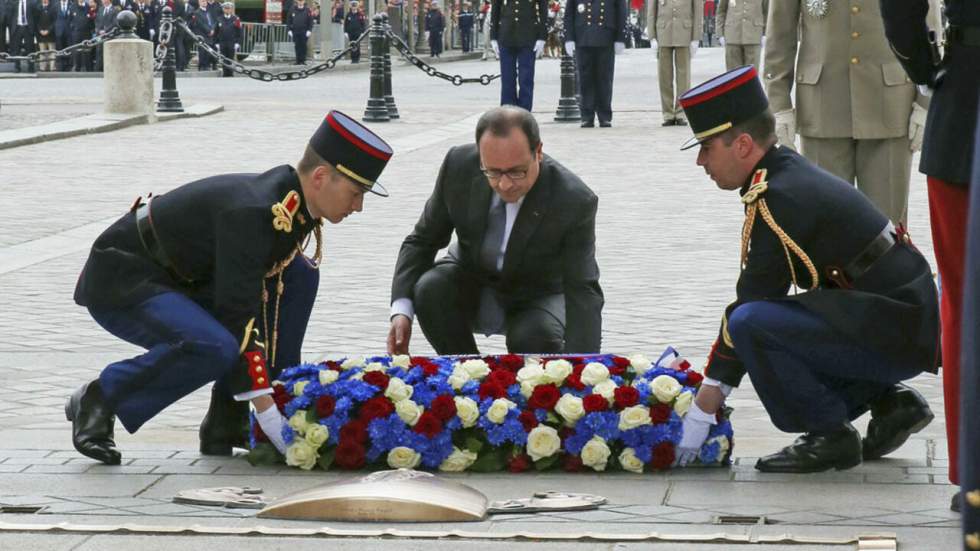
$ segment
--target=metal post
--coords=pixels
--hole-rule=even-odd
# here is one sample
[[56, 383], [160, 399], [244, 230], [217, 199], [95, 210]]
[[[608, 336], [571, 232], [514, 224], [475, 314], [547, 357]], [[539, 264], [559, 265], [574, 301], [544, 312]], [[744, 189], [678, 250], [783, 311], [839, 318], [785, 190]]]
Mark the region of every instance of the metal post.
[[564, 41], [562, 41], [561, 49], [562, 53], [560, 67], [561, 89], [561, 95], [554, 119], [557, 122], [580, 122], [581, 116], [578, 98], [576, 97], [575, 66], [573, 58], [567, 54], [564, 48]]
[[388, 122], [390, 118], [384, 96], [384, 60], [383, 51], [385, 39], [383, 17], [379, 14], [373, 17], [369, 36], [370, 42], [370, 56], [371, 61], [370, 76], [370, 94], [363, 120], [370, 122]]
[[390, 35], [392, 29], [389, 23], [388, 14], [382, 14], [385, 30], [383, 51], [384, 69], [384, 98], [389, 118], [396, 119], [400, 118], [392, 91], [392, 70], [390, 50], [391, 46], [391, 40]]
[[162, 87], [157, 105], [157, 112], [184, 112], [176, 85], [176, 69], [174, 41], [178, 38], [171, 8], [168, 6], [163, 9], [161, 29], [168, 22], [171, 30], [167, 45], [167, 49], [162, 67]]

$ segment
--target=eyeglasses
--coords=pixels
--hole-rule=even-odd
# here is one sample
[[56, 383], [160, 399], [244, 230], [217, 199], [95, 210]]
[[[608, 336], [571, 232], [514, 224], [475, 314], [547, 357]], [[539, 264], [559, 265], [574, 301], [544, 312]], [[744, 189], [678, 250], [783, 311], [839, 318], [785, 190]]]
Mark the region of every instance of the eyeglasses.
[[488, 180], [495, 182], [500, 180], [505, 174], [511, 181], [516, 181], [523, 180], [528, 174], [528, 169], [514, 169], [506, 171], [503, 171], [495, 169], [487, 169], [481, 166], [480, 170], [486, 176]]

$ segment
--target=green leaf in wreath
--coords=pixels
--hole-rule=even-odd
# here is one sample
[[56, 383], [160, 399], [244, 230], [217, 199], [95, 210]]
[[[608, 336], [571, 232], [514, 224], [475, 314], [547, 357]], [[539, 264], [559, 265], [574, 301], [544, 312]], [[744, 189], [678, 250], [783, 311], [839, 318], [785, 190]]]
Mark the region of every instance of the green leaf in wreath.
[[496, 472], [502, 470], [505, 464], [504, 453], [502, 449], [489, 449], [482, 453], [474, 463], [470, 467], [469, 471], [480, 472]]
[[[336, 447], [331, 449], [321, 452], [320, 456], [317, 462], [317, 464], [321, 469], [325, 470], [329, 470], [334, 460]], [[326, 447], [326, 444], [323, 446]]]
[[534, 466], [537, 471], [544, 471], [548, 470], [552, 468], [557, 464], [559, 457], [557, 453], [549, 457], [546, 457], [534, 462]]
[[246, 460], [253, 466], [272, 465], [276, 465], [282, 463], [282, 457], [276, 449], [271, 443], [259, 443], [245, 456]]
[[307, 423], [312, 424], [316, 424], [320, 421], [316, 414], [315, 407], [310, 409], [306, 410], [306, 419]]
[[483, 446], [483, 442], [478, 438], [474, 436], [470, 436], [465, 439], [465, 449], [471, 452], [475, 453], [479, 453]]
[[562, 420], [553, 412], [549, 411], [546, 416], [546, 423], [553, 425], [562, 425]]

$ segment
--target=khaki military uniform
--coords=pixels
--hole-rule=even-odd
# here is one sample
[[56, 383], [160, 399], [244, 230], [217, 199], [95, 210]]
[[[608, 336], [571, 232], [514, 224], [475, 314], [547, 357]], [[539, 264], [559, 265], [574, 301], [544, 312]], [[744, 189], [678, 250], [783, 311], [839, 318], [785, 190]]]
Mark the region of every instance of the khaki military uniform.
[[760, 59], [762, 38], [765, 34], [766, 21], [768, 12], [769, 0], [720, 0], [716, 14], [718, 34], [725, 39], [725, 48], [726, 70], [732, 70], [743, 65], [754, 65], [758, 70]]
[[771, 4], [766, 27], [765, 70], [767, 92], [773, 113], [794, 109], [789, 90], [796, 84], [796, 130], [801, 135], [803, 154], [814, 163], [858, 187], [885, 214], [894, 222], [903, 222], [906, 217], [911, 161], [909, 119], [918, 93], [886, 41], [878, 0], [814, 0], [781, 0]]
[[[648, 22], [648, 33], [651, 39], [656, 40], [658, 45], [658, 72], [664, 121], [684, 119], [676, 99], [690, 88], [691, 42], [698, 41], [702, 33], [703, 23], [703, 0], [651, 0]], [[676, 77], [676, 96], [674, 85]]]

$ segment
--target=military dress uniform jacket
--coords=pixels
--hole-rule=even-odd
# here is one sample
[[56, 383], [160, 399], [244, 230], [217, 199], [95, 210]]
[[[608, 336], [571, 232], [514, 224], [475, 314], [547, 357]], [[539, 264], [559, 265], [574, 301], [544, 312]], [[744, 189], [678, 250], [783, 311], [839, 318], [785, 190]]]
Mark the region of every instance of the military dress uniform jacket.
[[563, 21], [563, 27], [565, 31], [565, 41], [572, 41], [576, 43], [576, 47], [606, 47], [611, 46], [616, 42], [626, 42], [626, 25], [628, 9], [626, 0], [567, 0]]
[[[951, 37], [947, 39], [944, 56], [939, 64], [935, 64], [927, 38], [927, 14], [930, 6], [928, 0], [889, 0], [882, 3], [885, 31], [897, 58], [903, 65], [913, 81], [919, 84], [927, 84], [934, 88], [926, 124], [919, 171], [952, 184], [966, 186], [970, 181], [970, 163], [965, 161], [971, 158], [976, 133], [980, 82], [980, 44], [970, 45]], [[946, 0], [945, 14], [950, 28], [965, 27], [980, 29], [980, 2], [973, 0]], [[935, 78], [939, 70], [944, 72], [942, 79], [937, 85]]]
[[235, 44], [241, 44], [243, 37], [243, 31], [241, 22], [238, 16], [232, 15], [226, 19], [223, 15], [216, 23], [215, 32], [216, 41], [222, 45], [233, 48]]
[[691, 42], [699, 40], [702, 34], [704, 13], [703, 0], [651, 0], [648, 18], [648, 33], [651, 39], [655, 39], [659, 47], [689, 47]]
[[533, 47], [537, 41], [545, 41], [547, 37], [548, 5], [548, 0], [492, 0], [491, 8], [490, 39], [497, 40], [500, 47], [513, 48]]
[[[153, 198], [150, 203], [150, 223], [160, 250], [172, 266], [165, 266], [150, 253], [137, 226], [136, 214], [129, 212], [107, 229], [95, 242], [77, 284], [74, 297], [77, 304], [93, 309], [115, 309], [136, 305], [153, 296], [170, 292], [185, 294], [209, 312], [234, 336], [242, 342], [243, 350], [254, 350], [254, 334], [250, 327], [260, 328], [265, 277], [275, 265], [291, 255], [313, 229], [315, 223], [305, 205], [297, 174], [291, 166], [283, 165], [261, 174], [226, 174], [198, 180]], [[259, 382], [243, 367], [232, 376], [232, 390], [235, 394], [268, 387], [268, 380]]]
[[515, 300], [525, 300], [563, 293], [565, 298], [565, 350], [570, 353], [593, 353], [599, 351], [601, 338], [601, 310], [604, 302], [595, 255], [595, 220], [598, 198], [580, 179], [552, 158], [544, 156], [537, 181], [525, 197], [507, 243], [502, 272], [494, 275], [481, 267], [479, 258], [493, 192], [480, 169], [479, 152], [475, 144], [451, 148], [442, 166], [434, 189], [413, 231], [403, 242], [396, 265], [392, 285], [392, 300], [403, 298], [414, 299], [414, 288], [420, 277], [433, 266], [436, 253], [448, 245], [455, 230], [458, 244], [456, 257], [461, 266], [484, 286], [495, 288], [503, 296]]
[[307, 31], [312, 31], [314, 22], [310, 9], [308, 6], [300, 7], [294, 5], [288, 14], [287, 27], [293, 33], [294, 37], [303, 37]]
[[766, 32], [766, 23], [769, 6], [769, 0], [720, 0], [716, 13], [716, 22], [717, 33], [725, 38], [726, 44], [739, 45], [757, 45], [761, 43], [762, 37]]
[[787, 147], [774, 146], [757, 165], [756, 172], [742, 188], [743, 199], [754, 179], [763, 171], [760, 180], [767, 180], [768, 189], [761, 195], [776, 223], [810, 258], [818, 274], [819, 288], [789, 296], [792, 277], [786, 256], [793, 256], [793, 267], [801, 291], [811, 286], [809, 270], [796, 256], [786, 251], [774, 232], [758, 213], [751, 230], [748, 253], [736, 287], [737, 299], [726, 308], [718, 337], [709, 355], [706, 375], [736, 387], [746, 371], [727, 332], [727, 319], [739, 305], [762, 300], [795, 302], [818, 315], [843, 335], [875, 352], [884, 360], [922, 366], [922, 370], [934, 370], [937, 363], [939, 339], [938, 303], [930, 267], [920, 252], [900, 239], [861, 275], [852, 281], [834, 280], [832, 270], [844, 271], [890, 222], [864, 195], [849, 184], [814, 165]]

